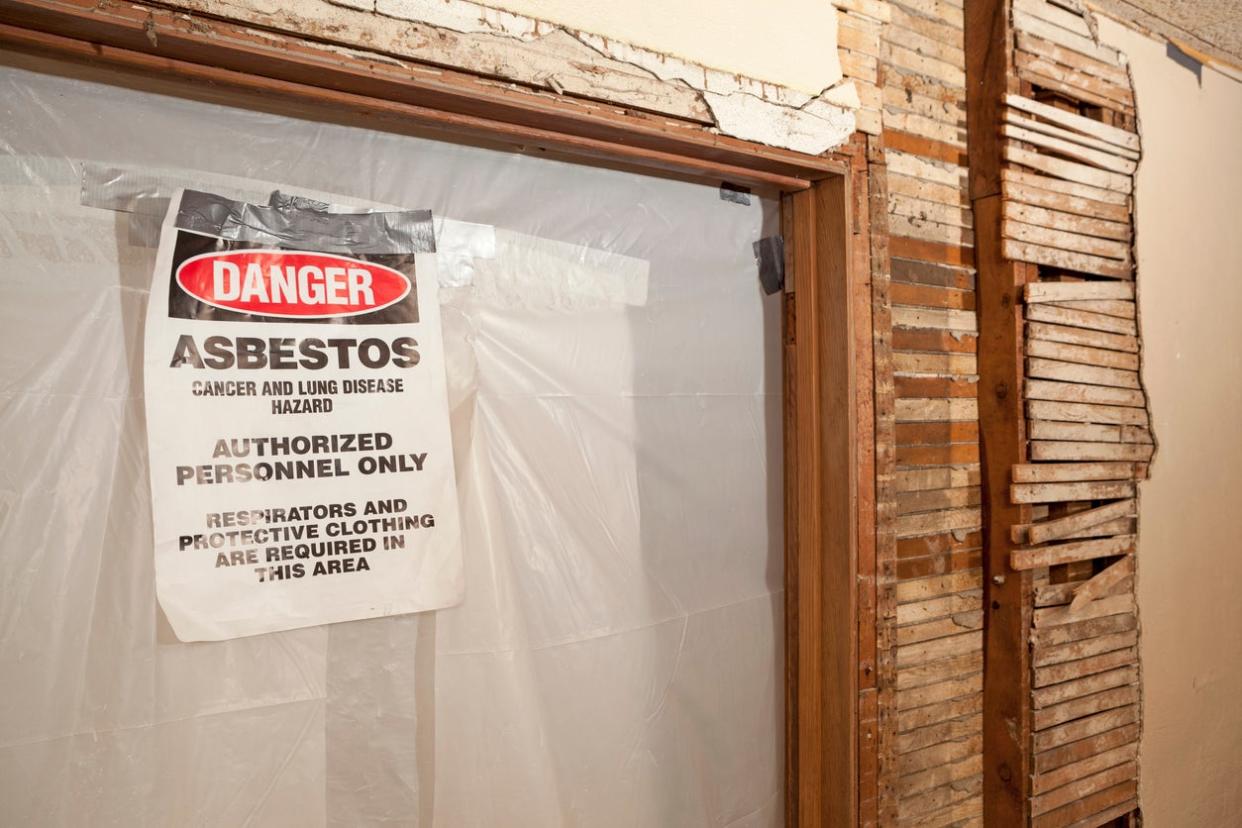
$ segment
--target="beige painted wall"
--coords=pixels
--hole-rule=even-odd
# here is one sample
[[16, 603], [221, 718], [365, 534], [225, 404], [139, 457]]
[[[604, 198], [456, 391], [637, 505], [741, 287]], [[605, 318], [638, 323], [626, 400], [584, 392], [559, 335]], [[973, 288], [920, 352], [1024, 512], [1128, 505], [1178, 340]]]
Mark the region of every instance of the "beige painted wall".
[[816, 94], [838, 81], [841, 75], [836, 50], [836, 10], [828, 0], [685, 0], [622, 2], [615, 0], [485, 0], [487, 5], [597, 34], [708, 66]]
[[1100, 38], [1130, 55], [1144, 147], [1136, 198], [1141, 322], [1144, 341], [1144, 378], [1150, 397], [1159, 449], [1150, 481], [1142, 485], [1139, 580], [1145, 719], [1141, 756], [1141, 799], [1150, 825], [1159, 828], [1242, 825], [1242, 556], [1236, 526], [1242, 507], [1242, 214], [1237, 206], [1242, 187], [1242, 85], [1205, 67], [1201, 87], [1193, 74], [1166, 57], [1164, 45], [1102, 19]]

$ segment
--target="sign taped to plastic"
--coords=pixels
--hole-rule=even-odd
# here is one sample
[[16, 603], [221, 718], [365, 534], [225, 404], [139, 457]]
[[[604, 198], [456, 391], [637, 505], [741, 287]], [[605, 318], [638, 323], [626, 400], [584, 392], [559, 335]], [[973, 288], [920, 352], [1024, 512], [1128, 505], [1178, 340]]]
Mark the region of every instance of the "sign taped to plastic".
[[442, 608], [462, 600], [462, 563], [431, 216], [427, 211], [338, 213], [325, 204], [275, 196], [271, 205], [256, 205], [189, 190], [175, 193], [163, 224], [146, 320], [145, 389], [158, 600], [178, 637], [183, 641], [216, 640], [328, 623]]

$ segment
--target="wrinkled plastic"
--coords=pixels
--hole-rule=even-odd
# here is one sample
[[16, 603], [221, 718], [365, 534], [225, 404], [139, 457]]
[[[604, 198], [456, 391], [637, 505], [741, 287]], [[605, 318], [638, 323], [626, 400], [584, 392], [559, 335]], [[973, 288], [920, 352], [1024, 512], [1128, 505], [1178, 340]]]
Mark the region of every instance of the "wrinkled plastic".
[[[783, 703], [779, 299], [762, 295], [751, 243], [775, 231], [773, 202], [724, 202], [714, 187], [283, 114], [237, 108], [239, 101], [93, 70], [89, 79], [54, 62], [0, 55], [0, 303], [0, 823], [18, 825], [760, 826], [781, 823]], [[344, 205], [432, 210], [452, 274], [441, 286], [466, 575], [466, 601], [452, 609], [200, 644], [180, 644], [159, 614], [155, 598], [142, 391], [142, 319], [154, 258], [147, 195], [186, 185], [260, 203], [274, 190]], [[87, 168], [145, 174], [153, 183], [115, 194], [111, 206], [83, 206]], [[450, 219], [463, 243], [446, 245]]]

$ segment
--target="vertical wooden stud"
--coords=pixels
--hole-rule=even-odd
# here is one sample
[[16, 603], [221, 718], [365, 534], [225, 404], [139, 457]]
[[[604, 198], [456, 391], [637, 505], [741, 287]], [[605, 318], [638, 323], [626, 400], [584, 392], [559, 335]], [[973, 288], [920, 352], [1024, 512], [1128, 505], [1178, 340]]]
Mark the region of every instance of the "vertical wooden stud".
[[1030, 824], [1031, 726], [1029, 711], [1030, 661], [1026, 639], [1031, 619], [1031, 574], [1010, 569], [1011, 525], [1029, 522], [1030, 507], [1009, 502], [1009, 469], [1025, 460], [1021, 292], [1034, 267], [1005, 260], [1001, 251], [1001, 219], [999, 123], [1005, 94], [1018, 91], [1016, 76], [1011, 70], [1011, 33], [1008, 0], [965, 0], [966, 70], [971, 202], [974, 210], [979, 317], [979, 408], [984, 507], [984, 584], [985, 618], [983, 773], [984, 819], [988, 825], [1021, 826]]

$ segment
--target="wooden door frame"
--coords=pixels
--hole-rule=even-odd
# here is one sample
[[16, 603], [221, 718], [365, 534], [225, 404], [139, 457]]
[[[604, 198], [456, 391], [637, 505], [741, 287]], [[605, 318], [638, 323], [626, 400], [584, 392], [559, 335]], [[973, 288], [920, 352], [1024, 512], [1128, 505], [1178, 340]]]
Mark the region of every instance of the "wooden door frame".
[[858, 824], [859, 800], [859, 487], [870, 470], [858, 462], [858, 383], [870, 377], [868, 365], [860, 371], [855, 348], [855, 307], [860, 288], [855, 277], [856, 246], [868, 242], [852, 233], [850, 175], [818, 180], [811, 189], [785, 196], [785, 233], [788, 259], [785, 325], [786, 695], [786, 813], [789, 826], [850, 826]]
[[[781, 192], [786, 255], [784, 363], [786, 586], [786, 823], [801, 826], [848, 826], [858, 820], [859, 716], [859, 631], [875, 621], [859, 617], [859, 516], [868, 517], [866, 501], [860, 509], [859, 487], [874, 483], [866, 458], [875, 453], [859, 449], [860, 419], [872, 386], [872, 366], [857, 342], [870, 342], [870, 315], [863, 331], [856, 326], [857, 309], [870, 307], [870, 288], [858, 264], [870, 241], [858, 222], [866, 212], [866, 186], [856, 190], [861, 155], [812, 156], [715, 134], [698, 125], [387, 57], [378, 60], [278, 31], [263, 32], [231, 21], [175, 12], [137, 0], [0, 0], [0, 47], [322, 105], [385, 122], [569, 154], [584, 158], [703, 179], [775, 188]], [[859, 194], [863, 210], [850, 209]], [[861, 433], [874, 434], [863, 418]]]

